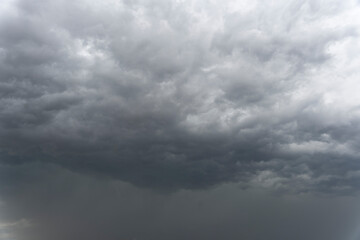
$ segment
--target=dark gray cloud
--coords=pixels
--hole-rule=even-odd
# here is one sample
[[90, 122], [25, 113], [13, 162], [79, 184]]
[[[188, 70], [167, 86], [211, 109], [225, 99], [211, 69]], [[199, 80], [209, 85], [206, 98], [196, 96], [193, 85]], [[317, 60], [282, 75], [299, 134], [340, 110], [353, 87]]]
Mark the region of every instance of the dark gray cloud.
[[200, 188], [228, 181], [252, 181], [266, 173], [278, 176], [292, 189], [291, 183], [301, 181], [303, 190], [331, 191], [335, 188], [357, 189], [357, 180], [345, 178], [358, 169], [357, 156], [357, 105], [353, 102], [337, 108], [326, 102], [331, 90], [325, 82], [337, 55], [328, 49], [357, 37], [355, 25], [346, 22], [338, 27], [336, 21], [338, 17], [349, 13], [349, 3], [333, 3], [340, 11], [324, 10], [307, 2], [277, 3], [268, 6], [258, 3], [235, 6], [232, 1], [219, 8], [216, 3], [158, 2], [150, 4], [143, 2], [103, 2], [76, 1], [72, 3], [43, 1], [33, 4], [23, 1], [9, 2], [1, 22], [1, 80], [1, 147], [2, 161], [8, 164], [40, 161], [58, 164], [70, 169], [113, 177], [142, 186], [165, 189]]
[[[50, 205], [49, 211], [55, 211], [51, 224], [57, 221], [68, 221], [61, 211], [72, 202], [77, 206], [89, 193], [89, 198], [99, 194], [109, 195], [109, 190], [95, 190], [75, 197], [75, 192], [89, 184], [98, 184], [108, 189], [113, 182], [138, 193], [151, 190], [174, 194], [176, 200], [181, 197], [177, 191], [208, 196], [205, 190], [217, 186], [221, 189], [236, 185], [248, 191], [268, 191], [288, 195], [325, 194], [334, 198], [358, 194], [360, 180], [359, 145], [360, 102], [358, 76], [358, 24], [359, 7], [356, 1], [329, 1], [326, 5], [321, 1], [278, 1], [267, 3], [252, 1], [166, 1], [95, 1], [79, 0], [68, 2], [62, 0], [29, 2], [22, 0], [5, 0], [0, 12], [0, 154], [2, 194], [9, 213], [9, 218], [4, 225], [10, 228], [30, 224], [32, 216], [42, 226], [46, 226], [46, 216], [33, 213], [46, 205], [45, 196], [51, 194], [56, 207]], [[48, 225], [50, 231], [42, 236], [35, 226], [30, 228], [35, 239], [48, 239], [50, 235], [63, 229]], [[68, 237], [59, 233], [59, 239], [77, 238], [74, 228]], [[259, 235], [237, 235], [239, 238], [262, 239]], [[67, 187], [44, 193], [44, 189], [63, 185]], [[110, 207], [94, 215], [100, 217], [111, 212]], [[82, 212], [67, 215], [80, 221]], [[125, 239], [139, 235], [123, 231]], [[146, 193], [153, 198], [168, 198], [154, 193]], [[29, 191], [40, 191], [39, 197], [29, 195]], [[285, 231], [273, 238], [288, 238]], [[315, 234], [307, 239], [331, 239], [326, 236], [316, 238]], [[149, 229], [144, 222], [135, 229]], [[70, 196], [63, 206], [58, 198], [65, 200], [63, 196]], [[210, 238], [199, 231], [199, 239]], [[190, 238], [180, 233], [175, 239]], [[218, 238], [229, 238], [225, 233], [219, 233]], [[99, 202], [106, 204], [106, 197], [100, 197]], [[91, 208], [95, 203], [90, 202], [83, 210]], [[73, 179], [74, 185], [56, 181], [69, 181]], [[117, 208], [121, 206], [112, 202], [108, 205]], [[163, 220], [156, 220], [155, 224], [163, 224]], [[160, 235], [150, 234], [150, 239]], [[241, 190], [245, 196], [251, 193]], [[28, 197], [30, 204], [22, 199]], [[144, 211], [151, 209], [151, 203]]]

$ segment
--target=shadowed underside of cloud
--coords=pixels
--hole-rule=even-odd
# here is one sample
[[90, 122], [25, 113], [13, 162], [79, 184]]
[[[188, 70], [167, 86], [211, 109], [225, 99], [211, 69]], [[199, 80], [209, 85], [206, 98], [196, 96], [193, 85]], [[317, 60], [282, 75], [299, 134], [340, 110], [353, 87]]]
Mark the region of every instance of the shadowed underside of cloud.
[[74, 171], [114, 178], [140, 186], [165, 190], [204, 188], [226, 182], [241, 182], [246, 186], [260, 186], [281, 191], [306, 192], [310, 191], [348, 194], [358, 190], [360, 181], [359, 142], [360, 119], [358, 71], [356, 67], [359, 61], [354, 52], [358, 51], [358, 27], [353, 19], [360, 11], [355, 1], [331, 1], [326, 6], [320, 1], [277, 1], [273, 3], [247, 2], [242, 5], [229, 0], [222, 4], [209, 1], [83, 1], [42, 1], [32, 3], [25, 1], [6, 1], [0, 15], [0, 150], [2, 164], [19, 166], [33, 162], [59, 165]]

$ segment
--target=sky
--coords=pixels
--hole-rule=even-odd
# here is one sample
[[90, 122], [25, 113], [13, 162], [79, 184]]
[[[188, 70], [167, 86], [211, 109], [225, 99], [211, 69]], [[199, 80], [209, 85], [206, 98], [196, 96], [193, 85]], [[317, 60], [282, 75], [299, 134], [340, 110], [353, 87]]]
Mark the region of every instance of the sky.
[[275, 0], [271, 1], [243, 0], [37, 0], [1, 0], [0, 5], [0, 240], [189, 240], [245, 239], [250, 240], [360, 240], [360, 235], [360, 23], [360, 2], [353, 0]]

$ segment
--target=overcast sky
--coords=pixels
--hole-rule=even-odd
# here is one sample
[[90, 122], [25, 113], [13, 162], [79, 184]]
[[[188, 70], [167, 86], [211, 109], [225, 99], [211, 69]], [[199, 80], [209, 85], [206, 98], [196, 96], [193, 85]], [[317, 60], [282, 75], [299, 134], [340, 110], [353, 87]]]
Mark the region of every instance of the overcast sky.
[[266, 1], [244, 0], [59, 0], [0, 0], [0, 240], [216, 240], [220, 239], [273, 240], [360, 240], [360, 2], [356, 0], [284, 0]]

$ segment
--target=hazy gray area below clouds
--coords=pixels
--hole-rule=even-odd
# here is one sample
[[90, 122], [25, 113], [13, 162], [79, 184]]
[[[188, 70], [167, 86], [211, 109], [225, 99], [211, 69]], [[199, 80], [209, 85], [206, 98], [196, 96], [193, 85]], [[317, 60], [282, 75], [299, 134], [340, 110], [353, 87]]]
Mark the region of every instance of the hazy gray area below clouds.
[[359, 197], [316, 197], [309, 195], [274, 195], [270, 192], [258, 189], [244, 190], [237, 184], [224, 184], [208, 190], [181, 190], [171, 194], [163, 194], [144, 189], [140, 189], [123, 182], [96, 179], [55, 167], [34, 165], [6, 169], [7, 173], [21, 175], [22, 179], [16, 183], [14, 181], [8, 182], [8, 189], [2, 189], [1, 193], [4, 203], [0, 206], [1, 216], [4, 222], [0, 227], [4, 233], [2, 239], [6, 240], [11, 239], [27, 240], [50, 239], [58, 240], [69, 239], [87, 239], [91, 240], [104, 239], [114, 240], [121, 239], [175, 240], [194, 239], [207, 239], [211, 240], [224, 239], [284, 239], [301, 240], [305, 239], [348, 240], [358, 240], [360, 233], [360, 216]]
[[281, 1], [235, 1], [185, 0], [171, 1], [61, 0], [47, 1], [5, 0], [0, 3], [0, 190], [0, 207], [3, 220], [0, 224], [0, 239], [120, 239], [295, 239], [358, 240], [357, 226], [360, 216], [356, 202], [360, 186], [359, 135], [360, 128], [359, 37], [359, 3], [353, 0], [307, 1], [303, 0]]

